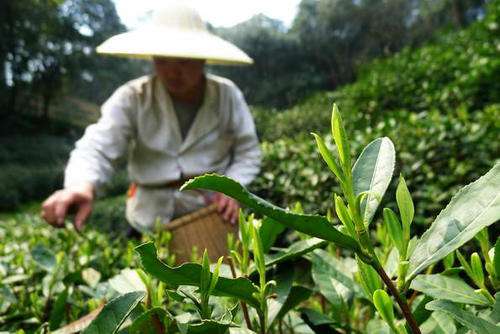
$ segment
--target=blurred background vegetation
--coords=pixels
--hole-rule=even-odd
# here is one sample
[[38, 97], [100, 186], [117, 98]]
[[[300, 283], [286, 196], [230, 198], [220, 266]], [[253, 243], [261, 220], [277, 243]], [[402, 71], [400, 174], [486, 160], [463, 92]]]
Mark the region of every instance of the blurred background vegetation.
[[[240, 86], [252, 108], [265, 154], [263, 171], [252, 187], [262, 195], [281, 205], [289, 205], [300, 200], [308, 210], [325, 212], [331, 205], [330, 194], [335, 185], [316, 153], [309, 131], [328, 132], [331, 103], [337, 102], [346, 117], [359, 148], [376, 136], [389, 135], [399, 150], [399, 166], [415, 193], [423, 222], [428, 221], [459, 185], [468, 183], [486, 171], [499, 156], [500, 83], [499, 0], [302, 0], [296, 17], [290, 27], [261, 14], [231, 28], [208, 27], [215, 33], [235, 43], [255, 59], [255, 65], [250, 67], [210, 67], [208, 71], [229, 77]], [[152, 71], [148, 62], [97, 56], [94, 48], [108, 37], [125, 30], [111, 0], [9, 0], [0, 2], [0, 118], [0, 210], [12, 212], [25, 203], [38, 202], [62, 185], [62, 174], [69, 152], [88, 124], [99, 118], [99, 106], [115, 89], [126, 81]], [[128, 181], [122, 169], [109, 187], [108, 196], [123, 195]], [[121, 210], [108, 209], [111, 219], [123, 220]], [[97, 208], [96, 217], [108, 217]]]

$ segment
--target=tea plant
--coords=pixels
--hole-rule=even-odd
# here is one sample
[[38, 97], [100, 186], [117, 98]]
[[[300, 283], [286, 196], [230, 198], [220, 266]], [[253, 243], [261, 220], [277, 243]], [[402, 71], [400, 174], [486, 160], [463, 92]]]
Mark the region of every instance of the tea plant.
[[[496, 164], [486, 175], [460, 191], [419, 240], [410, 238], [410, 227], [414, 213], [414, 205], [402, 176], [396, 194], [399, 216], [389, 209], [384, 209], [384, 225], [399, 255], [396, 285], [391, 279], [383, 266], [370, 234], [370, 224], [392, 177], [395, 160], [394, 148], [391, 141], [387, 138], [376, 139], [365, 148], [353, 167], [350, 155], [350, 143], [347, 137], [338, 108], [334, 105], [331, 125], [338, 158], [333, 155], [322, 138], [314, 134], [320, 154], [337, 179], [342, 190], [342, 196], [334, 195], [335, 208], [339, 219], [344, 226], [337, 228], [324, 216], [295, 214], [277, 207], [250, 193], [234, 181], [223, 176], [207, 175], [196, 178], [185, 185], [184, 189], [202, 188], [222, 192], [258, 212], [300, 232], [331, 242], [354, 253], [357, 259], [373, 268], [399, 306], [408, 327], [414, 333], [421, 333], [417, 322], [410, 308], [406, 297], [412, 282], [422, 271], [438, 262], [467, 242], [486, 227], [492, 224], [500, 218], [500, 164]], [[407, 331], [402, 327], [395, 328], [392, 315], [392, 300], [378, 289], [371, 291], [376, 308], [393, 331], [402, 332]], [[477, 292], [484, 297], [482, 305], [493, 306], [494, 300], [481, 278], [482, 266], [475, 255], [475, 270], [468, 270], [481, 290]], [[463, 315], [443, 301], [428, 304], [428, 309], [445, 311], [465, 326]], [[364, 266], [360, 265], [361, 279], [366, 287], [377, 286], [366, 277], [374, 278]], [[493, 324], [486, 322], [484, 327], [495, 328]], [[443, 284], [442, 289], [447, 290]]]
[[[106, 301], [123, 292], [117, 289], [118, 277], [125, 277], [124, 272], [120, 273], [121, 269], [138, 266], [134, 248], [142, 242], [135, 240], [127, 240], [119, 232], [110, 236], [97, 230], [87, 230], [85, 234], [80, 234], [69, 223], [65, 229], [52, 229], [36, 215], [20, 214], [7, 220], [0, 219], [0, 303], [0, 332], [18, 333], [43, 333], [49, 330], [53, 331], [66, 324], [71, 323], [90, 313], [101, 308]], [[170, 236], [165, 232], [154, 237], [155, 242], [161, 245], [160, 251], [162, 258], [170, 258], [167, 247]], [[155, 281], [150, 284], [156, 288], [159, 284]], [[150, 294], [153, 303], [156, 295]]]
[[[470, 331], [478, 333], [498, 333], [500, 329], [498, 282], [500, 271], [500, 240], [492, 247], [486, 228], [500, 219], [500, 164], [496, 164], [488, 173], [459, 191], [420, 239], [411, 235], [411, 225], [414, 218], [415, 206], [403, 176], [399, 177], [395, 198], [398, 210], [383, 208], [380, 220], [377, 215], [378, 208], [391, 180], [395, 163], [395, 153], [391, 140], [385, 137], [374, 140], [362, 152], [354, 164], [350, 154], [350, 145], [338, 108], [334, 105], [331, 124], [336, 154], [322, 137], [314, 135], [320, 154], [340, 185], [341, 194], [332, 194], [336, 213], [325, 216], [303, 214], [300, 205], [291, 210], [281, 209], [256, 196], [232, 179], [212, 174], [198, 177], [186, 183], [182, 189], [207, 189], [224, 193], [263, 216], [261, 220], [252, 215], [240, 215], [240, 239], [229, 238], [229, 264], [223, 264], [221, 258], [211, 269], [205, 252], [201, 263], [186, 263], [174, 268], [161, 261], [152, 241], [136, 247], [145, 273], [138, 272], [143, 285], [138, 291], [130, 289], [108, 303], [84, 333], [115, 333], [125, 326], [129, 333], [321, 333], [329, 332], [352, 333], [422, 333]], [[285, 226], [298, 232], [299, 240], [285, 249], [274, 249], [270, 246]], [[458, 249], [471, 240], [478, 242], [481, 252], [466, 256]], [[305, 259], [311, 266], [300, 264], [299, 259]], [[462, 267], [456, 267], [457, 258]]]

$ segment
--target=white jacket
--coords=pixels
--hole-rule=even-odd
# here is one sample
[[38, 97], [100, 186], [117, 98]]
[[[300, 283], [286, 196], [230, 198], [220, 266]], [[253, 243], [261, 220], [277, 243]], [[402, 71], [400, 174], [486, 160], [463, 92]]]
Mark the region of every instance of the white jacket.
[[155, 75], [150, 75], [133, 80], [120, 87], [102, 106], [102, 115], [98, 122], [88, 127], [72, 152], [65, 171], [65, 187], [77, 186], [84, 182], [90, 182], [98, 189], [112, 177], [116, 161], [128, 152], [128, 169], [130, 181], [143, 185], [160, 185], [189, 176], [212, 172], [226, 175], [246, 185], [255, 178], [260, 168], [261, 154], [252, 116], [241, 92], [230, 80], [207, 74], [207, 85], [203, 102], [185, 139], [183, 141], [171, 98]]

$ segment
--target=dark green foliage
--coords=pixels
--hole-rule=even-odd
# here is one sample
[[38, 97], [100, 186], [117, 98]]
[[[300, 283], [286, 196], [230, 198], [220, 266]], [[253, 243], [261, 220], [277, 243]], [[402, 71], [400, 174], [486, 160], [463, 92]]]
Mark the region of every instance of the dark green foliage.
[[[82, 234], [77, 233], [73, 228], [55, 229], [49, 226], [37, 216], [24, 213], [8, 218], [0, 218], [0, 237], [3, 241], [0, 246], [0, 278], [3, 283], [0, 286], [0, 330], [14, 331], [22, 328], [28, 333], [32, 333], [45, 321], [50, 321], [51, 329], [64, 325], [85, 315], [100, 304], [102, 299], [112, 297], [107, 284], [99, 285], [118, 273], [122, 268], [139, 266], [139, 262], [133, 249], [140, 241], [126, 240], [117, 226], [114, 233], [103, 232], [89, 228]], [[100, 275], [99, 284], [93, 288], [85, 281], [83, 272], [90, 270], [96, 270]], [[163, 244], [161, 251], [165, 255], [167, 245]], [[98, 223], [106, 226], [106, 218]], [[13, 296], [8, 293], [9, 289], [15, 292]], [[10, 299], [4, 298], [11, 295]]]
[[110, 301], [103, 309], [91, 324], [84, 330], [82, 334], [106, 334], [110, 333], [114, 334], [117, 333], [120, 327], [132, 311], [139, 303], [145, 297], [146, 293], [142, 291], [135, 291], [120, 296]]
[[305, 60], [307, 56], [300, 42], [291, 35], [286, 33], [286, 29], [280, 21], [274, 20], [263, 15], [257, 15], [249, 20], [228, 29], [220, 28], [215, 29], [215, 33], [239, 46], [251, 56], [255, 62], [251, 67], [214, 67], [210, 69], [214, 72], [233, 79], [239, 86], [250, 103], [255, 104], [281, 107], [295, 103], [310, 92], [321, 87], [320, 75], [315, 74], [311, 64]]
[[[493, 105], [474, 113], [465, 113], [463, 118], [432, 111], [417, 114], [406, 111], [396, 112], [370, 127], [350, 130], [358, 141], [353, 142], [353, 152], [360, 152], [360, 144], [366, 144], [376, 137], [384, 134], [393, 139], [398, 155], [396, 174], [404, 174], [415, 203], [416, 223], [423, 223], [422, 217], [434, 217], [460, 185], [470, 182], [486, 172], [497, 157], [500, 147], [498, 140], [498, 120], [500, 116], [500, 105]], [[332, 206], [330, 190], [339, 186], [318, 158], [313, 137], [304, 134], [294, 138], [284, 138], [271, 143], [263, 143], [264, 158], [263, 173], [252, 185], [252, 189], [258, 192], [260, 196], [270, 199], [273, 203], [286, 206], [301, 201], [308, 211], [323, 211]], [[398, 182], [393, 181], [391, 186], [394, 191]]]
[[341, 101], [347, 101], [343, 105], [344, 110], [355, 110], [364, 114], [366, 119], [378, 120], [386, 116], [389, 111], [403, 109], [411, 110], [416, 112], [437, 109], [442, 112], [459, 114], [463, 110], [475, 111], [500, 101], [500, 83], [497, 79], [500, 75], [500, 62], [498, 56], [499, 29], [498, 20], [500, 13], [500, 2], [492, 1], [488, 7], [488, 14], [484, 20], [476, 23], [462, 31], [442, 34], [431, 44], [418, 49], [408, 48], [390, 58], [378, 60], [363, 68], [355, 84], [344, 88], [335, 95], [335, 99], [342, 105]]
[[125, 30], [116, 12], [113, 2], [109, 0], [86, 1], [78, 0], [45, 0], [39, 1], [29, 0], [1, 1], [0, 8], [0, 101], [3, 107], [0, 114], [3, 119], [12, 118], [19, 118], [21, 114], [35, 115], [45, 120], [51, 117], [51, 108], [54, 102], [60, 99], [62, 93], [76, 95], [101, 103], [120, 84], [125, 80], [129, 80], [144, 72], [144, 64], [125, 60], [97, 57], [94, 48], [106, 38]]
[[205, 189], [220, 192], [238, 200], [242, 204], [261, 214], [265, 215], [278, 223], [315, 237], [337, 243], [343, 247], [356, 251], [358, 250], [352, 238], [341, 233], [334, 227], [330, 223], [325, 217], [314, 215], [296, 214], [278, 207], [248, 192], [248, 190], [235, 181], [227, 177], [214, 174], [207, 174], [193, 179], [184, 184], [180, 190], [199, 189]]
[[282, 108], [297, 103], [306, 95], [319, 89], [335, 89], [356, 80], [360, 66], [376, 58], [389, 56], [407, 46], [416, 47], [439, 36], [443, 31], [465, 27], [480, 17], [485, 7], [485, 0], [445, 0], [427, 1], [385, 0], [363, 1], [341, 0], [303, 0], [299, 4], [297, 14], [289, 30], [280, 22], [260, 14], [230, 29], [222, 28], [214, 28], [216, 33], [233, 42], [249, 54], [255, 61], [254, 67], [246, 68], [217, 68], [217, 71], [233, 79], [241, 87], [251, 104]]
[[[158, 258], [156, 246], [151, 242], [139, 246], [135, 249], [139, 254], [141, 259], [141, 263], [145, 270], [154, 277], [165, 283], [168, 288], [176, 288], [181, 285], [200, 286], [200, 276], [202, 273], [201, 265], [193, 263], [186, 263], [178, 267], [171, 267], [167, 265]], [[257, 302], [252, 294], [257, 291], [250, 280], [241, 277], [236, 279], [232, 279], [220, 277], [213, 291], [213, 295], [227, 296], [240, 298], [251, 305], [255, 305]]]
[[[300, 200], [308, 211], [324, 211], [332, 206], [331, 190], [339, 187], [319, 160], [311, 131], [329, 132], [330, 105], [333, 101], [340, 105], [353, 141], [352, 151], [359, 154], [361, 147], [380, 135], [393, 139], [398, 156], [396, 174], [402, 173], [406, 178], [415, 203], [416, 225], [430, 222], [459, 186], [475, 180], [490, 168], [500, 152], [498, 133], [500, 126], [500, 100], [498, 82], [500, 67], [496, 51], [498, 28], [494, 23], [499, 20], [500, 2], [490, 2], [488, 17], [463, 31], [442, 36], [438, 42], [416, 50], [407, 49], [393, 57], [368, 65], [356, 83], [334, 92], [317, 93], [295, 107], [281, 112], [257, 108], [254, 112], [264, 153], [263, 172], [251, 187], [253, 191], [279, 205], [288, 206]], [[395, 180], [388, 192], [394, 191], [397, 185]]]
[[[62, 187], [64, 171], [70, 153], [75, 143], [83, 133], [86, 125], [95, 121], [98, 114], [98, 106], [75, 99], [67, 99], [63, 102], [55, 105], [53, 119], [49, 122], [41, 122], [35, 117], [25, 115], [14, 123], [8, 122], [0, 125], [0, 211], [12, 212], [27, 202], [43, 200], [54, 191]], [[118, 164], [116, 173], [110, 183], [106, 185], [103, 193], [108, 196], [124, 195], [129, 182], [127, 174], [124, 168], [125, 162], [123, 161]], [[115, 210], [116, 216], [124, 210]]]

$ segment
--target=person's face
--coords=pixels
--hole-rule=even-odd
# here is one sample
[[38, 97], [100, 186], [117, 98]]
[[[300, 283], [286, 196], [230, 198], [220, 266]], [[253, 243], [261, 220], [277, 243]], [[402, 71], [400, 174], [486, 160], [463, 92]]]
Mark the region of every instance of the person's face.
[[158, 76], [169, 92], [174, 94], [181, 95], [192, 93], [199, 87], [203, 79], [205, 61], [202, 60], [154, 57], [153, 60], [155, 71]]

